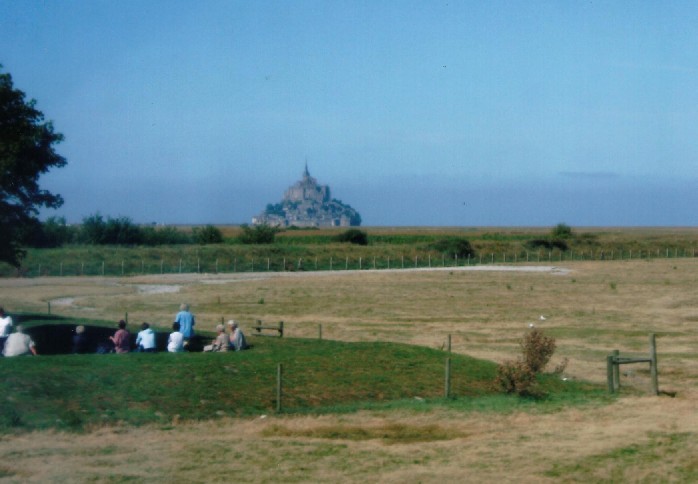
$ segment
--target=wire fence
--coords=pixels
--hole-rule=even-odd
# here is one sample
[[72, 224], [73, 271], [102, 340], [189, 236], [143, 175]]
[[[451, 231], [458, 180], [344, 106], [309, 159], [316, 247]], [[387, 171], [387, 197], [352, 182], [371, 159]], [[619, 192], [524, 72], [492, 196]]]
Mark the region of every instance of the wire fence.
[[120, 276], [191, 273], [283, 272], [288, 271], [330, 271], [403, 269], [453, 267], [499, 264], [546, 263], [561, 263], [567, 261], [615, 261], [622, 260], [695, 258], [696, 249], [646, 249], [642, 250], [593, 250], [571, 251], [549, 250], [491, 253], [480, 253], [474, 256], [461, 257], [442, 254], [424, 253], [396, 256], [354, 256], [322, 257], [240, 256], [220, 257], [189, 255], [178, 257], [165, 255], [160, 258], [151, 254], [147, 259], [129, 255], [121, 257], [96, 258], [66, 258], [60, 261], [28, 262], [18, 270], [8, 266], [0, 267], [0, 276], [10, 277], [15, 276], [31, 277], [48, 276]]

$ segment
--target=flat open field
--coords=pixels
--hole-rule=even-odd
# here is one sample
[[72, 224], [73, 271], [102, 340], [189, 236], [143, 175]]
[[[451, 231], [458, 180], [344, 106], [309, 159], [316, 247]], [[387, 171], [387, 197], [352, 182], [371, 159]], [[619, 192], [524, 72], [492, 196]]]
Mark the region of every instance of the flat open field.
[[[440, 408], [420, 413], [384, 410], [334, 416], [289, 416], [242, 419], [218, 419], [210, 422], [162, 427], [106, 428], [83, 434], [42, 432], [0, 437], [0, 478], [5, 468], [8, 481], [80, 481], [119, 482], [123, 480], [174, 481], [267, 481], [416, 482], [457, 481], [582, 482], [692, 482], [698, 478], [698, 347], [698, 260], [691, 258], [620, 261], [564, 262], [556, 267], [536, 266], [534, 271], [500, 266], [435, 270], [298, 273], [184, 274], [122, 278], [62, 278], [0, 279], [0, 301], [9, 312], [46, 309], [65, 316], [118, 320], [128, 311], [129, 319], [168, 327], [180, 302], [190, 302], [200, 328], [212, 329], [221, 318], [240, 320], [244, 329], [257, 319], [269, 322], [285, 321], [288, 337], [316, 337], [321, 323], [323, 338], [353, 341], [396, 341], [441, 348], [451, 334], [453, 351], [501, 362], [518, 356], [518, 341], [531, 322], [556, 338], [559, 345], [552, 363], [569, 358], [565, 376], [605, 384], [605, 357], [613, 348], [632, 356], [647, 354], [649, 332], [657, 332], [660, 389], [676, 396], [650, 396], [647, 365], [623, 366], [622, 396], [611, 405], [578, 407], [548, 414], [531, 409], [506, 415], [490, 411], [464, 413]], [[396, 443], [387, 437], [397, 430], [435, 434], [432, 442]]]

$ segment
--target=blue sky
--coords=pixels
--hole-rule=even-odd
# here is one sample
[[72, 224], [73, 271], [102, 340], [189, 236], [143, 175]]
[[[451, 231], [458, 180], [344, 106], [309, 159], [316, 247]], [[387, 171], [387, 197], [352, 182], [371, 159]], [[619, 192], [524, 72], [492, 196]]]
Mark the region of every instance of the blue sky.
[[43, 186], [64, 196], [66, 204], [55, 213], [74, 223], [97, 211], [106, 216], [127, 216], [140, 223], [246, 223], [269, 203], [280, 202], [285, 189], [301, 177], [306, 159], [312, 176], [331, 187], [333, 196], [359, 210], [365, 225], [456, 226], [551, 226], [562, 221], [573, 226], [684, 226], [698, 223], [698, 2], [478, 1], [296, 1], [0, 0], [0, 63], [67, 139], [57, 147], [69, 164], [42, 177]]

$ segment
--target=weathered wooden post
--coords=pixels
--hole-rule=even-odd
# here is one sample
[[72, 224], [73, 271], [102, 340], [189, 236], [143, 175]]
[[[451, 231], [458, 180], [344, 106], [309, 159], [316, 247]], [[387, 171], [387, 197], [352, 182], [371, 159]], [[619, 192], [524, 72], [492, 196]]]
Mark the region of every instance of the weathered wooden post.
[[322, 323], [318, 324], [318, 339], [321, 340], [322, 340]]
[[448, 334], [447, 345], [447, 349], [448, 353], [451, 353], [451, 334]]
[[654, 395], [659, 395], [658, 382], [657, 354], [656, 351], [656, 337], [655, 333], [651, 333], [649, 337], [650, 353], [650, 366], [651, 386], [651, 390]]
[[128, 325], [128, 312], [125, 312], [125, 316], [124, 320]]
[[446, 359], [445, 368], [445, 384], [444, 388], [445, 398], [449, 398], [451, 391], [451, 359], [450, 357]]
[[607, 355], [607, 381], [608, 393], [613, 394], [615, 390], [615, 386], [613, 380], [613, 372], [614, 359], [613, 355]]
[[280, 413], [282, 409], [282, 378], [283, 368], [280, 362], [277, 366], [277, 371], [276, 394], [276, 413]]
[[612, 355], [614, 359], [613, 374], [614, 392], [618, 392], [620, 389], [620, 366], [618, 363], [618, 358], [620, 354], [619, 350], [615, 349], [617, 350], [613, 350]]

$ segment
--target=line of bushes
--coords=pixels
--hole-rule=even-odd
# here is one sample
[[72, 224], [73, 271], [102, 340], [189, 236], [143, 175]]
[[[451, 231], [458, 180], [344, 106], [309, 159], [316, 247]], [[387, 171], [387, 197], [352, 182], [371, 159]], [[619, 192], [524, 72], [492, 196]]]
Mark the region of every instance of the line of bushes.
[[190, 231], [184, 231], [171, 226], [140, 225], [133, 223], [129, 217], [105, 218], [98, 213], [84, 218], [81, 225], [68, 225], [63, 217], [51, 217], [42, 223], [37, 222], [27, 229], [24, 235], [24, 243], [26, 247], [35, 248], [55, 248], [70, 244], [101, 245], [148, 246], [190, 244], [214, 244], [223, 242], [223, 235], [217, 227], [210, 225], [203, 227], [195, 227]]

